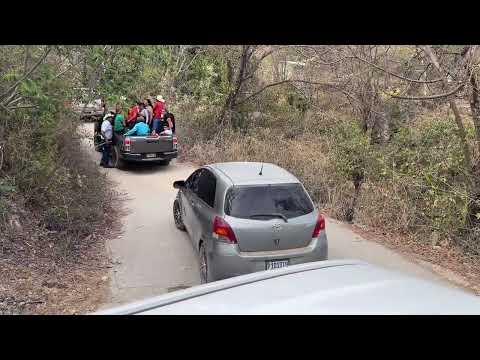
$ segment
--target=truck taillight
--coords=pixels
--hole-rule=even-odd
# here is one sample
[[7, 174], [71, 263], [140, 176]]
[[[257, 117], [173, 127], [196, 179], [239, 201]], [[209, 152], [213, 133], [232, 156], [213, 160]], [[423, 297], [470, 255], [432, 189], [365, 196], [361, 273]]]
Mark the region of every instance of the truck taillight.
[[128, 137], [126, 137], [124, 141], [124, 150], [125, 152], [129, 152], [130, 151], [131, 143], [131, 139]]
[[325, 230], [325, 217], [321, 214], [319, 212], [316, 224], [314, 230], [312, 234], [312, 238], [317, 238], [322, 230]]
[[220, 217], [216, 216], [213, 223], [213, 236], [217, 239], [222, 239], [234, 244], [238, 243], [235, 235], [232, 229], [228, 223]]
[[173, 137], [173, 148], [175, 148], [176, 150], [178, 143], [177, 137]]

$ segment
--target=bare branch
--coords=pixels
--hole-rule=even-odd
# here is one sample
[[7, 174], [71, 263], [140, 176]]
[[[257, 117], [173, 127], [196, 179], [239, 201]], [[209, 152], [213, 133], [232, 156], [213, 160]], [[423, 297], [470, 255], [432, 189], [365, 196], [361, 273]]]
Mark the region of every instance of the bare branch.
[[276, 51], [280, 49], [280, 47], [274, 47], [262, 54], [257, 60], [257, 62], [254, 68], [250, 71], [248, 75], [243, 78], [243, 82], [253, 77], [264, 59], [275, 52]]
[[5, 111], [8, 113], [12, 113], [11, 112], [6, 106], [1, 103], [0, 102], [0, 107]]
[[354, 55], [355, 58], [361, 61], [366, 63], [375, 68], [388, 74], [403, 80], [415, 83], [428, 84], [440, 82], [444, 81], [442, 80], [444, 79], [424, 80], [418, 80], [405, 77], [398, 74], [396, 74], [385, 69], [371, 62], [356, 55]]
[[462, 89], [465, 85], [466, 84], [462, 83], [450, 92], [439, 94], [429, 96], [419, 97], [415, 97], [399, 96], [387, 94], [393, 98], [395, 98], [405, 100], [431, 100], [436, 99], [449, 97], [449, 96], [453, 95]]
[[62, 71], [53, 78], [56, 79], [60, 77], [65, 73], [70, 70], [70, 67], [68, 67], [68, 68]]
[[10, 107], [21, 101], [24, 98], [21, 96], [19, 97], [14, 99], [14, 100], [4, 103], [5, 106]]
[[241, 104], [258, 95], [268, 88], [280, 85], [287, 83], [305, 83], [315, 85], [323, 86], [323, 87], [336, 90], [346, 94], [347, 96], [351, 96], [351, 95], [341, 90], [339, 86], [335, 84], [320, 82], [311, 81], [299, 79], [288, 79], [284, 80], [273, 83], [266, 85], [257, 91], [251, 94], [245, 98], [235, 103], [234, 105], [237, 106]]
[[0, 95], [0, 99], [4, 98], [6, 96], [12, 91], [27, 78], [38, 68], [51, 51], [51, 47], [48, 47], [42, 56], [32, 68], [20, 79], [2, 94]]
[[[322, 65], [329, 66], [334, 65], [347, 59], [354, 58], [351, 56], [345, 56], [329, 62], [325, 61], [322, 57], [332, 50], [328, 49], [320, 54], [318, 53], [318, 49], [309, 47], [310, 48], [317, 54], [313, 57], [306, 60], [305, 62], [313, 62]], [[295, 48], [296, 52], [303, 56], [305, 56], [305, 54], [301, 52], [298, 48]]]
[[13, 91], [11, 95], [5, 100], [3, 101], [4, 105], [8, 105], [15, 97], [17, 95], [18, 95], [17, 91]]
[[287, 80], [289, 79], [269, 84], [263, 87], [259, 90], [243, 99], [239, 101], [234, 103], [234, 106], [237, 106], [258, 95], [268, 88], [290, 82], [292, 80]]
[[9, 110], [26, 109], [34, 108], [38, 108], [38, 106], [36, 105], [22, 105], [20, 106], [14, 107], [9, 109]]

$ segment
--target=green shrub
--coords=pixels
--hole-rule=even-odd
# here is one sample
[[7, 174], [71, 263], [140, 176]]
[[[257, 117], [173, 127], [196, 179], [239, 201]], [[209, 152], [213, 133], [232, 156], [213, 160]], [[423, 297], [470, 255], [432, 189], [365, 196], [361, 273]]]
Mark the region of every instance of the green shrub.
[[[36, 221], [30, 226], [38, 226], [38, 235], [45, 234], [44, 229], [51, 230], [50, 240], [56, 240], [63, 255], [69, 255], [73, 245], [94, 231], [95, 225], [103, 221], [105, 212], [109, 205], [109, 195], [103, 190], [107, 187], [105, 178], [101, 175], [96, 166], [81, 150], [81, 140], [77, 133], [77, 120], [66, 106], [71, 86], [70, 81], [54, 76], [58, 69], [48, 63], [39, 67], [33, 76], [23, 82], [18, 89], [19, 93], [35, 105], [34, 109], [18, 110], [1, 120], [4, 145], [4, 161], [0, 175], [0, 214], [7, 212], [9, 204], [21, 202], [21, 208], [25, 207], [31, 213], [25, 221]], [[6, 226], [7, 217], [0, 215], [0, 228]], [[13, 236], [21, 237], [23, 234], [8, 232]]]
[[372, 160], [372, 148], [368, 135], [363, 132], [357, 122], [351, 121], [339, 121], [335, 127], [330, 132], [332, 139], [332, 148], [335, 166], [337, 172], [346, 179], [351, 180], [360, 179], [361, 182], [365, 177], [367, 168]]

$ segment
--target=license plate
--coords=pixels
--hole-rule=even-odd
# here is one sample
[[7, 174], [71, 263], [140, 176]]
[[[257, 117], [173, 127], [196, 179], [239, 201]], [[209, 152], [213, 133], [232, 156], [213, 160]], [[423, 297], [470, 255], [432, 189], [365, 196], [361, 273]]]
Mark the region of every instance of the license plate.
[[289, 261], [288, 259], [286, 260], [267, 261], [266, 262], [266, 270], [270, 270], [277, 269], [281, 268], [286, 267], [289, 265]]
[[156, 156], [156, 154], [154, 153], [150, 153], [152, 154], [146, 154], [146, 157], [149, 158], [155, 158]]

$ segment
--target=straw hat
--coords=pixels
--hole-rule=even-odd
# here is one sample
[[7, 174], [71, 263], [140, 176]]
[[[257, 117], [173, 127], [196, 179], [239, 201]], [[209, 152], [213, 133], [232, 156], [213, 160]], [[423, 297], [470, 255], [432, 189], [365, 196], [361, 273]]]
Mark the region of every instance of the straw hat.
[[156, 100], [161, 102], [165, 102], [164, 98], [162, 97], [164, 96], [158, 95], [157, 94]]

